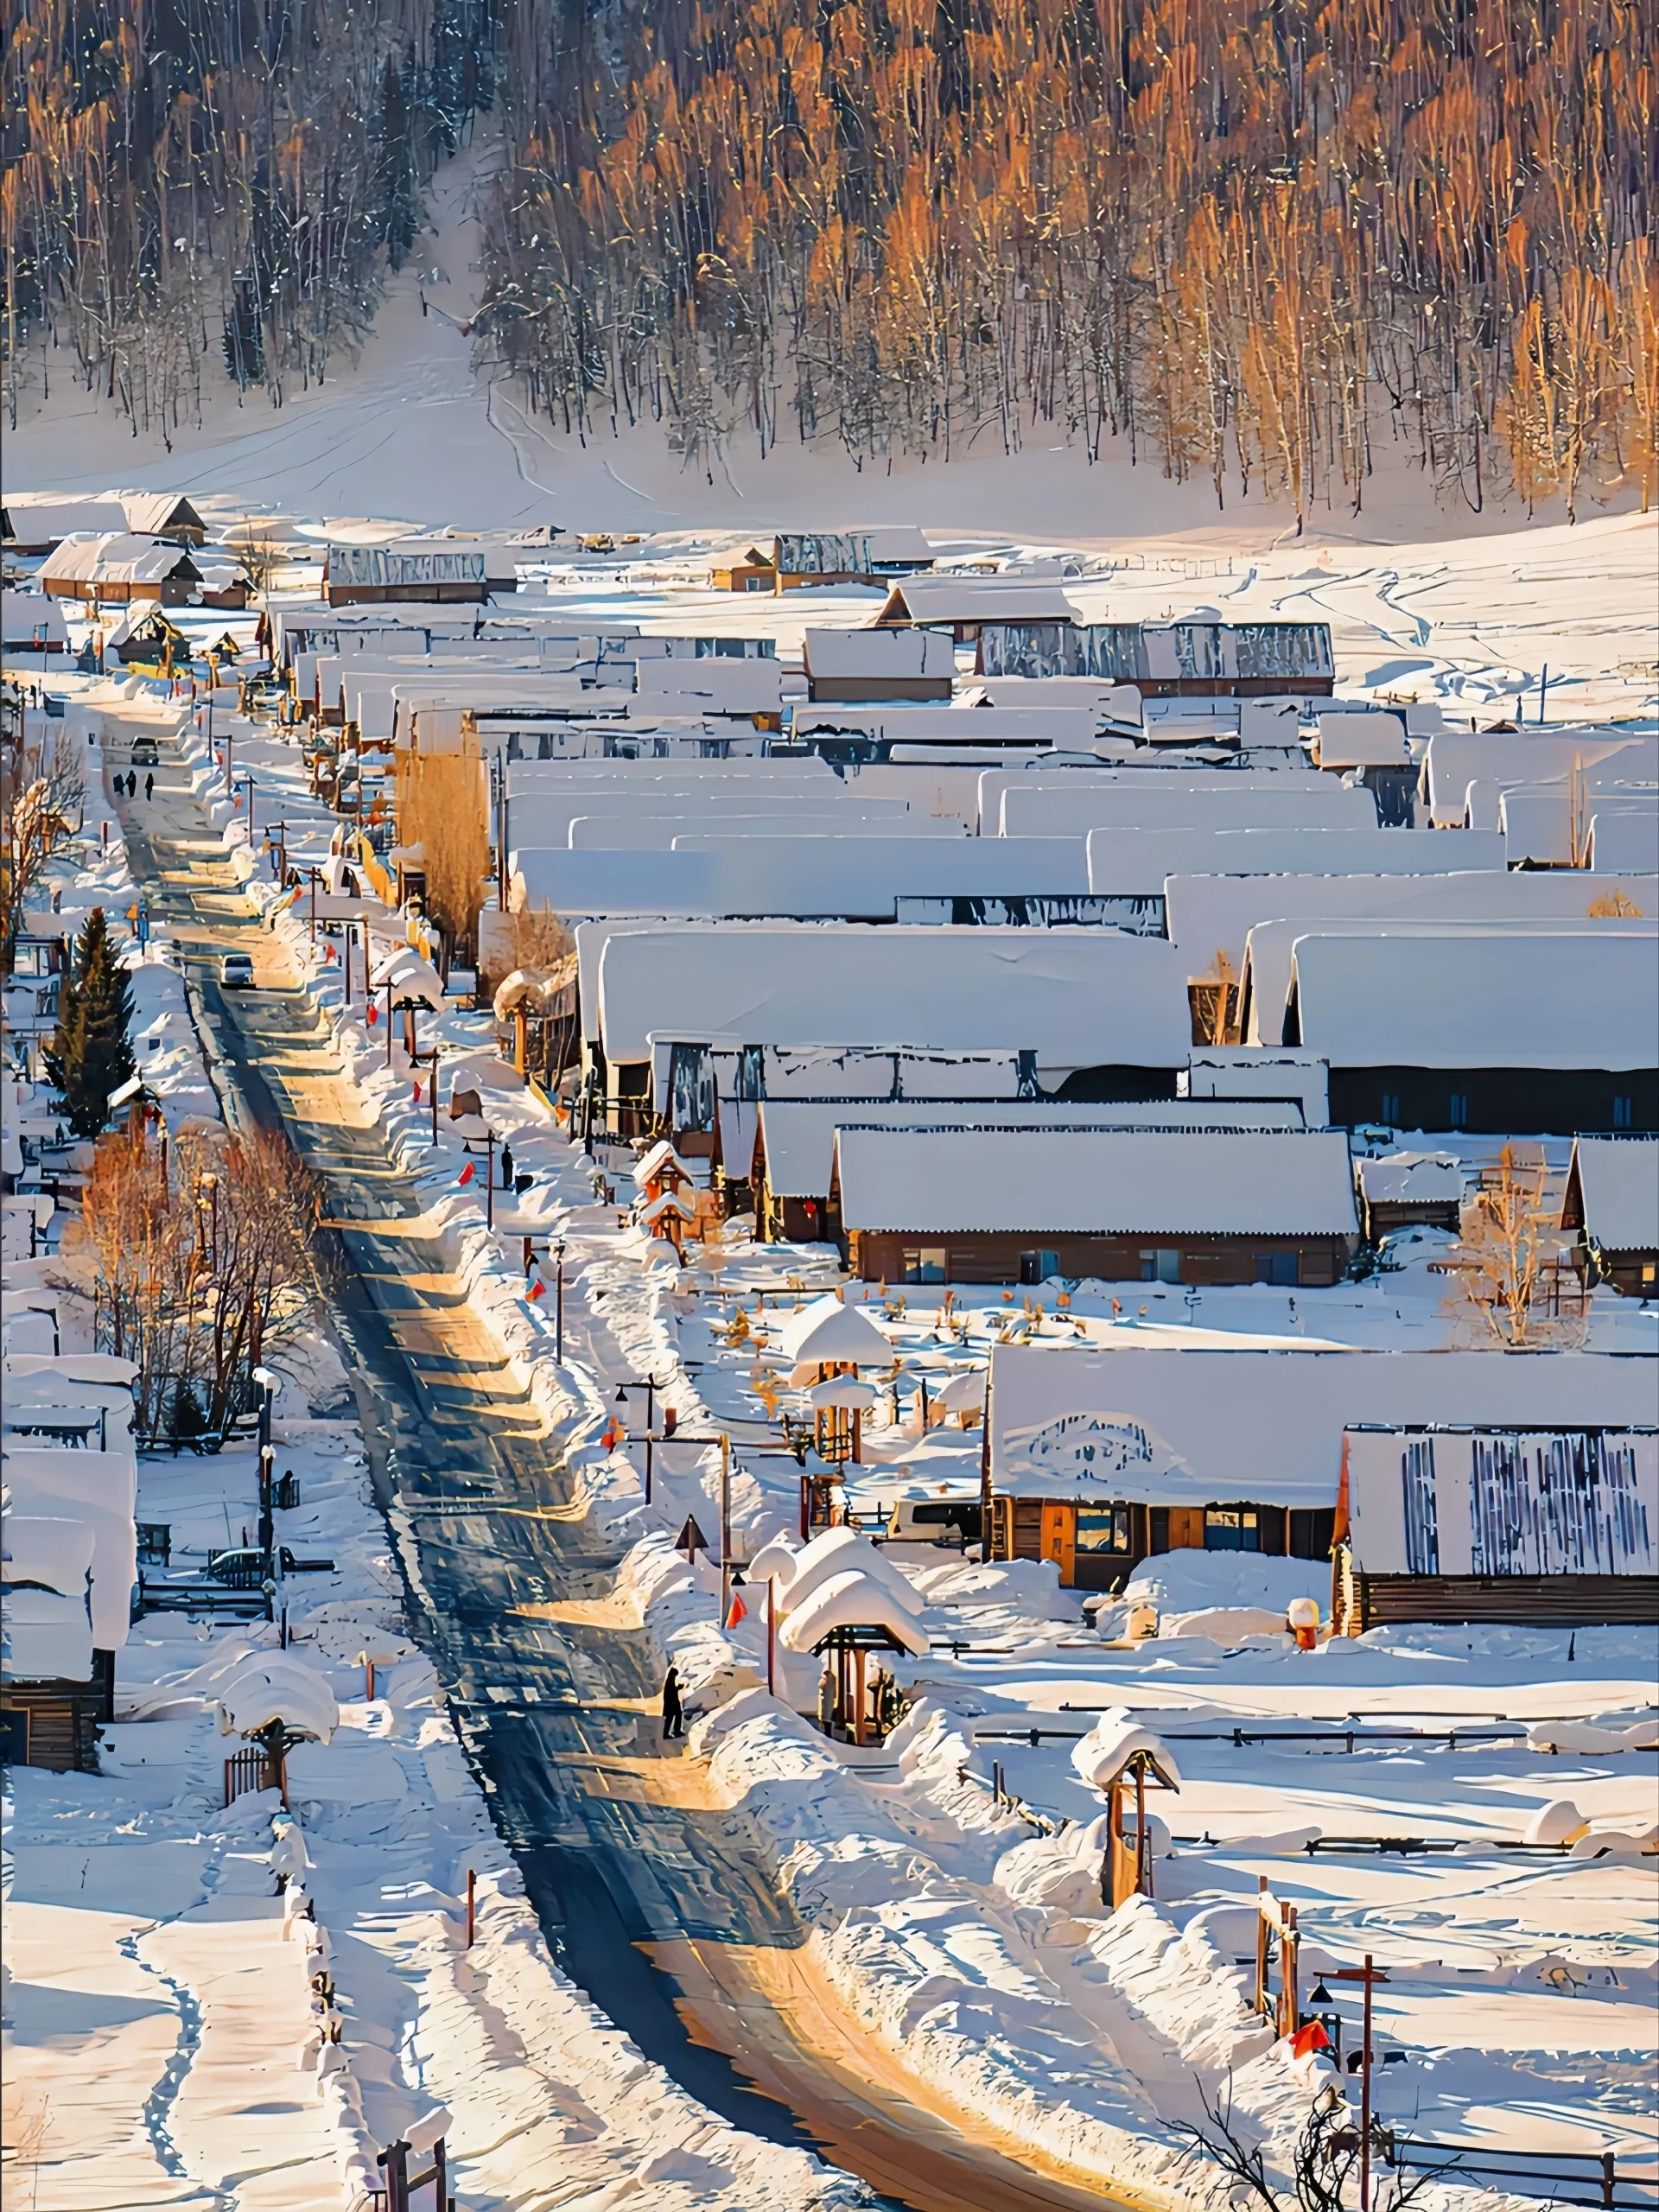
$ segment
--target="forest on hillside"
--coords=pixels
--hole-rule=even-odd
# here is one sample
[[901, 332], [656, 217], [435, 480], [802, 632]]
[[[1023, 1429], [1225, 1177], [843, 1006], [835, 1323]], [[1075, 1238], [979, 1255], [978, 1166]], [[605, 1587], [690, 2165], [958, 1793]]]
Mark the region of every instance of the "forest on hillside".
[[696, 457], [743, 424], [762, 441], [833, 439], [867, 465], [899, 450], [951, 455], [1064, 434], [1095, 459], [1111, 438], [1175, 476], [1353, 507], [1385, 448], [1420, 463], [1437, 487], [1477, 508], [1496, 491], [1581, 503], [1623, 484], [1659, 499], [1659, 267], [1652, 241], [1656, 53], [1639, 0], [658, 0], [572, 28], [533, 5], [509, 13], [505, 89], [513, 158], [491, 223], [487, 330], [540, 407], [570, 426], [656, 418]]
[[1109, 444], [1173, 475], [1312, 506], [1361, 507], [1374, 468], [1410, 461], [1451, 501], [1563, 497], [1572, 512], [1622, 486], [1659, 502], [1659, 255], [1653, 240], [1656, 59], [1641, 0], [10, 0], [0, 77], [0, 319], [15, 415], [17, 378], [79, 374], [148, 427], [186, 423], [215, 379], [281, 392], [353, 353], [372, 322], [379, 282], [413, 250], [424, 184], [477, 112], [494, 106], [504, 163], [488, 215], [480, 345], [543, 411], [580, 435], [651, 420], [700, 467], [732, 435], [839, 444], [861, 466], [1071, 441], [1092, 461]]
[[205, 391], [226, 380], [272, 393], [323, 377], [337, 353], [352, 352], [371, 325], [381, 273], [403, 263], [418, 235], [422, 192], [438, 161], [454, 150], [468, 117], [492, 103], [497, 36], [494, 0], [9, 0], [0, 76], [0, 301], [11, 422], [22, 379], [76, 376], [119, 404], [138, 426], [169, 433], [198, 417]]

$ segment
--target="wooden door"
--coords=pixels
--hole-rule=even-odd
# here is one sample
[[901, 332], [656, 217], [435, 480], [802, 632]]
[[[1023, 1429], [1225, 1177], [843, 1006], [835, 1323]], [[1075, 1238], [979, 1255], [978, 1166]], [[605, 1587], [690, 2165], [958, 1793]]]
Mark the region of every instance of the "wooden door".
[[1041, 1533], [1041, 1557], [1058, 1563], [1060, 1584], [1070, 1587], [1075, 1583], [1076, 1529], [1076, 1507], [1072, 1503], [1044, 1503], [1042, 1506]]

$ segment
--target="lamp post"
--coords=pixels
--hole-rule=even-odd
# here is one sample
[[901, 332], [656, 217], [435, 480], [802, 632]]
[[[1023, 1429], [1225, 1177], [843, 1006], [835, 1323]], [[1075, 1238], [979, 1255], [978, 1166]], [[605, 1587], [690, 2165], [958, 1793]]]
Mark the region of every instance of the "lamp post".
[[1361, 2109], [1358, 2150], [1360, 2212], [1370, 2212], [1372, 2120], [1372, 2069], [1373, 1991], [1376, 1986], [1388, 1984], [1387, 1972], [1374, 1967], [1373, 1955], [1366, 1954], [1362, 1967], [1327, 1970], [1313, 1993], [1313, 2003], [1330, 1998], [1324, 1984], [1332, 1980], [1361, 1983], [1363, 1990], [1360, 2057]]
[[440, 1041], [435, 1033], [432, 1047], [429, 1086], [430, 1124], [430, 1147], [435, 1150], [438, 1144], [437, 1108], [439, 1077], [438, 1073]]
[[[274, 1502], [272, 1474], [274, 1456], [271, 1437], [273, 1402], [282, 1386], [281, 1378], [263, 1364], [252, 1369], [251, 1379], [261, 1391], [258, 1422], [258, 1541], [266, 1562], [266, 1580], [270, 1581], [274, 1541]], [[267, 1618], [274, 1618], [273, 1601], [267, 1592]]]

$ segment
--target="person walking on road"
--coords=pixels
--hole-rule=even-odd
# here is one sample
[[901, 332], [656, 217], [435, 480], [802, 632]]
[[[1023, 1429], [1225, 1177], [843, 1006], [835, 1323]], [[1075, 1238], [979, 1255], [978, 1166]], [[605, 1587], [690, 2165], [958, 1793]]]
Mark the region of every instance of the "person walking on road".
[[147, 773], [145, 780], [145, 797], [147, 801], [152, 800], [155, 784], [155, 777], [153, 772]]
[[664, 1741], [683, 1737], [683, 1715], [681, 1687], [677, 1667], [671, 1662], [664, 1681], [662, 1690], [662, 1719]]

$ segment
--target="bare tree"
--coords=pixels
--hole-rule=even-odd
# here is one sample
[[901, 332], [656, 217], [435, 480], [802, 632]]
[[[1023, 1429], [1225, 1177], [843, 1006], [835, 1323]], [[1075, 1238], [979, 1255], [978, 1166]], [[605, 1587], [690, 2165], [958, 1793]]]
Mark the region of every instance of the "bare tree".
[[101, 1347], [138, 1362], [138, 1428], [153, 1440], [168, 1433], [183, 1393], [192, 1400], [206, 1433], [220, 1436], [251, 1395], [251, 1371], [307, 1321], [318, 1292], [312, 1243], [321, 1217], [320, 1187], [279, 1133], [258, 1131], [242, 1136], [197, 1123], [164, 1147], [156, 1135], [111, 1135], [97, 1145], [78, 1224], [64, 1247], [71, 1287], [94, 1303]]
[[78, 829], [85, 806], [86, 787], [81, 751], [62, 726], [42, 721], [33, 728], [17, 685], [8, 683], [0, 727], [0, 927], [4, 974], [10, 976], [24, 902], [45, 875], [54, 849]]
[[1541, 1150], [1532, 1164], [1522, 1160], [1513, 1144], [1503, 1146], [1496, 1178], [1464, 1204], [1460, 1239], [1452, 1260], [1453, 1284], [1446, 1308], [1477, 1340], [1507, 1351], [1581, 1344], [1587, 1330], [1587, 1312], [1578, 1298], [1571, 1313], [1561, 1313], [1558, 1288], [1565, 1243], [1554, 1210], [1547, 1203], [1548, 1168]]
[[[1230, 2076], [1213, 2103], [1201, 2083], [1198, 2090], [1205, 2120], [1177, 2124], [1175, 2133], [1189, 2143], [1185, 2164], [1199, 2171], [1211, 2171], [1233, 2203], [1252, 2202], [1266, 2212], [1288, 2212], [1285, 2192], [1268, 2165], [1266, 2133], [1248, 2134], [1236, 2115]], [[1299, 2212], [1348, 2212], [1350, 2189], [1360, 2165], [1361, 2142], [1357, 2119], [1335, 2082], [1325, 2082], [1317, 2093], [1291, 2151], [1292, 2190]], [[1450, 2170], [1450, 2163], [1407, 2178], [1396, 2170], [1379, 2186], [1373, 2178], [1370, 2212], [1402, 2212], [1431, 2183]]]

